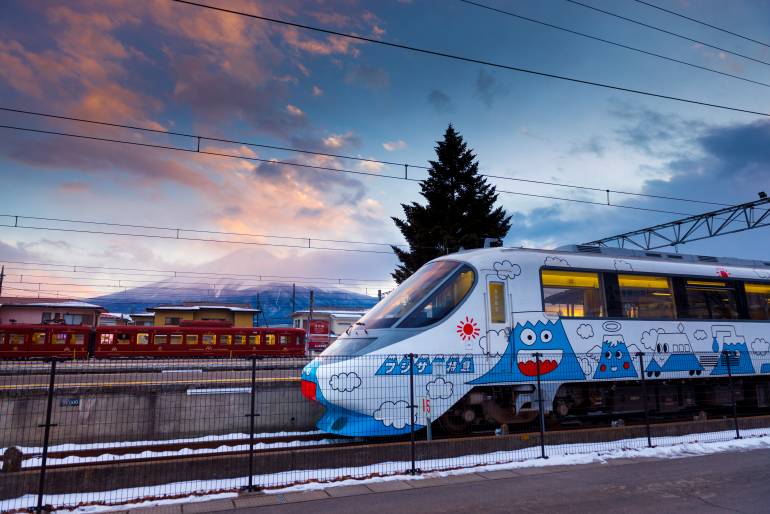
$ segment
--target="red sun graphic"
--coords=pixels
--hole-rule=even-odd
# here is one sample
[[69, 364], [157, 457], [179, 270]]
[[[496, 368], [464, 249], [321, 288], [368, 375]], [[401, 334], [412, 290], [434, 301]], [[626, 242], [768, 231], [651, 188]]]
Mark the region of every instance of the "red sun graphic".
[[464, 321], [462, 320], [457, 324], [456, 329], [457, 333], [459, 334], [463, 341], [470, 339], [474, 339], [479, 336], [480, 332], [477, 324], [473, 318], [466, 316]]

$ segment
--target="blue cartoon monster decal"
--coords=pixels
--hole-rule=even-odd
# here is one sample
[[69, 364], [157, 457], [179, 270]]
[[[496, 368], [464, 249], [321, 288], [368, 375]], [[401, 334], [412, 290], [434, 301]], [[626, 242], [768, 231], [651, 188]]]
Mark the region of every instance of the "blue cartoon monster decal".
[[471, 383], [476, 384], [506, 382], [536, 381], [538, 376], [536, 353], [540, 353], [540, 377], [544, 380], [584, 380], [585, 376], [571, 346], [561, 321], [544, 322], [517, 324], [510, 336], [508, 345], [502, 357], [490, 371]]
[[596, 372], [593, 377], [595, 379], [637, 378], [637, 372], [632, 358], [622, 335], [606, 334], [602, 346], [601, 353]]

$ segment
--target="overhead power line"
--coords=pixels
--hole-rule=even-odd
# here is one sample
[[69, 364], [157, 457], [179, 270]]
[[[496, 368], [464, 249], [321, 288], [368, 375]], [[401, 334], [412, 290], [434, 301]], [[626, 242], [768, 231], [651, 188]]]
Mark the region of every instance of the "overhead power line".
[[743, 81], [766, 87], [770, 87], [768, 83], [740, 76], [704, 66], [660, 54], [588, 34], [533, 18], [521, 15], [513, 12], [497, 8], [470, 0], [459, 0], [460, 2], [498, 13], [544, 26], [603, 43], [628, 50], [698, 69]]
[[175, 2], [219, 12], [242, 16], [254, 19], [312, 31], [403, 50], [501, 69], [591, 86], [691, 104], [731, 111], [770, 117], [770, 113], [741, 108], [658, 93], [600, 82], [546, 72], [462, 56], [455, 54], [376, 39], [358, 35], [292, 22], [199, 3], [186, 0], [170, 0]]
[[[758, 63], [768, 66], [770, 66], [770, 62], [733, 51], [702, 41], [671, 31], [631, 18], [584, 3], [577, 0], [564, 0], [564, 1], [610, 16], [669, 35], [691, 42], [698, 44], [717, 50]], [[175, 1], [183, 1], [181, 0], [172, 0]]]
[[[353, 156], [338, 154], [332, 154], [302, 149], [281, 147], [252, 142], [210, 137], [206, 135], [180, 132], [170, 132], [145, 127], [45, 113], [0, 106], [0, 111], [3, 111], [54, 119], [78, 122], [124, 129], [142, 131], [163, 135], [170, 135], [186, 137], [199, 141], [210, 141], [281, 150], [299, 153], [348, 159], [387, 165], [393, 165], [404, 167], [405, 171], [404, 177], [408, 177], [408, 168], [429, 170], [429, 167], [411, 163], [398, 163], [374, 159], [365, 159]], [[659, 195], [596, 187], [500, 175], [486, 174], [479, 174], [484, 177], [526, 183], [632, 196], [719, 206], [729, 206], [726, 204], [688, 198]], [[299, 163], [295, 163], [270, 159], [263, 159], [259, 162], [289, 166], [310, 167]], [[45, 132], [54, 135], [90, 139], [91, 136], [57, 132]], [[5, 125], [0, 127], [8, 129], [35, 132], [35, 129]], [[184, 151], [193, 151], [191, 149], [158, 145], [159, 149], [174, 149]], [[238, 155], [216, 153], [216, 156], [250, 159]], [[357, 171], [322, 167], [326, 171], [336, 171], [356, 173]], [[398, 176], [366, 173], [369, 175], [386, 178], [403, 178]], [[135, 144], [131, 141], [110, 139], [106, 141], [126, 144]], [[206, 151], [201, 151], [199, 144], [196, 149], [196, 153], [213, 154]], [[412, 181], [418, 182], [419, 178]]]
[[770, 48], [770, 44], [764, 42], [742, 34], [722, 28], [695, 18], [687, 16], [678, 12], [664, 8], [658, 5], [642, 0], [634, 0], [636, 2], [658, 10], [702, 25], [743, 39], [766, 47]]

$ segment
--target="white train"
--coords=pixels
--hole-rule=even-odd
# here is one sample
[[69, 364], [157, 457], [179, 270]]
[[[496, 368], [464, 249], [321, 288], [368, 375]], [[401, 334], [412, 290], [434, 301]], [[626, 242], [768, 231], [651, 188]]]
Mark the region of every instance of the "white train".
[[[765, 374], [770, 374], [770, 262], [578, 246], [552, 250], [488, 248], [444, 256], [429, 262], [378, 304], [322, 354], [303, 369], [302, 394], [326, 407], [317, 427], [325, 432], [354, 436], [382, 436], [403, 434], [438, 419], [449, 430], [461, 431], [482, 421], [503, 424], [530, 422], [536, 414], [538, 367], [545, 412], [562, 419], [592, 413], [640, 410], [639, 379], [656, 380], [654, 410], [674, 412], [697, 407], [730, 405], [724, 378], [729, 372], [739, 378], [739, 400], [760, 407], [770, 407], [770, 392]], [[414, 419], [410, 413], [410, 379], [414, 390]]]

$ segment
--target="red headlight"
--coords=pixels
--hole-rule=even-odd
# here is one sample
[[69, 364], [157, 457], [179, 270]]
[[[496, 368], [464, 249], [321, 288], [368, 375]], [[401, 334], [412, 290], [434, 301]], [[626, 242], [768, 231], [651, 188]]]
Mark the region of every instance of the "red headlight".
[[301, 392], [303, 396], [310, 400], [316, 401], [316, 392], [317, 386], [315, 382], [305, 380], [301, 380]]

